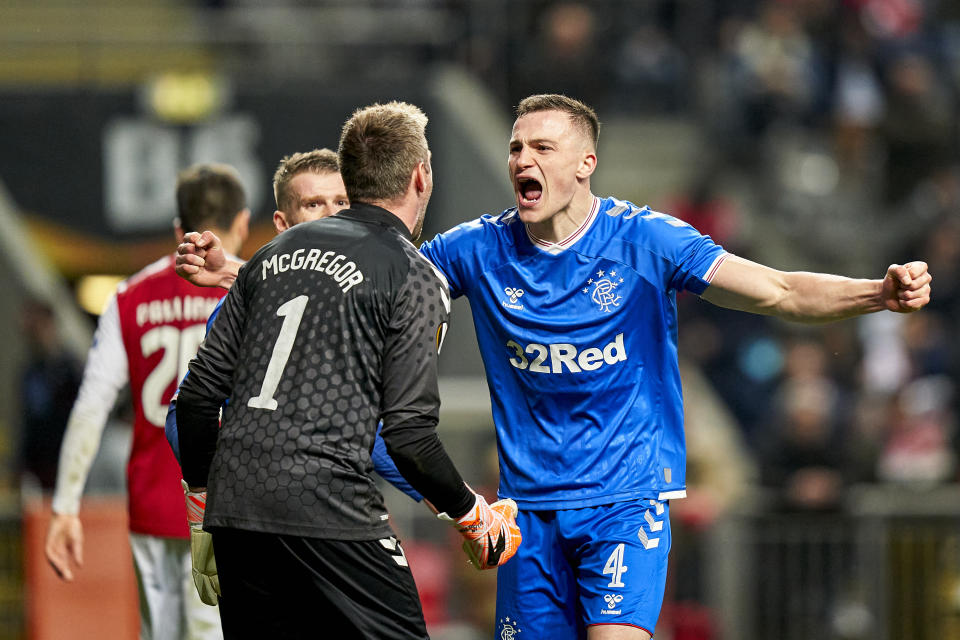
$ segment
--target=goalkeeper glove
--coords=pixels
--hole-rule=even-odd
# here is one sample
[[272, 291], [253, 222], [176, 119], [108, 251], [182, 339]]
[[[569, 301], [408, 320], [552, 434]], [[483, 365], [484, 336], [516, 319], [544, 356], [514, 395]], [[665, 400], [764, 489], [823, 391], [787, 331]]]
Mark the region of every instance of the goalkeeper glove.
[[515, 554], [522, 539], [520, 530], [515, 520], [517, 505], [512, 499], [501, 500], [489, 506], [483, 496], [477, 494], [476, 501], [472, 509], [465, 515], [455, 521], [444, 513], [438, 514], [441, 519], [451, 521], [465, 539], [463, 547], [472, 565], [480, 570], [495, 568], [505, 563]]
[[193, 579], [202, 602], [215, 607], [218, 603], [218, 598], [221, 594], [215, 559], [211, 534], [202, 530], [204, 513], [206, 504], [206, 491], [200, 492], [191, 491], [186, 482], [182, 481], [186, 501], [187, 517], [190, 533], [191, 560]]

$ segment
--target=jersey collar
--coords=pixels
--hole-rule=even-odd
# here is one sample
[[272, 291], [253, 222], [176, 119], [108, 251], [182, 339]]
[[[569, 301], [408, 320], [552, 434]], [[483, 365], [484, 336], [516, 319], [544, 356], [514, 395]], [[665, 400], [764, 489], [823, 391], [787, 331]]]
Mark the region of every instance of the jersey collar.
[[381, 207], [363, 202], [352, 203], [349, 209], [339, 211], [334, 215], [340, 217], [369, 222], [375, 222], [389, 227], [393, 227], [402, 233], [405, 238], [412, 241], [412, 237], [410, 231], [407, 227], [396, 215]]
[[584, 236], [595, 220], [600, 207], [600, 198], [594, 196], [592, 205], [589, 214], [580, 226], [570, 235], [566, 238], [556, 243], [544, 240], [534, 235], [525, 224], [524, 227], [528, 238], [533, 246], [545, 252], [555, 255], [560, 253], [577, 242], [580, 238]]

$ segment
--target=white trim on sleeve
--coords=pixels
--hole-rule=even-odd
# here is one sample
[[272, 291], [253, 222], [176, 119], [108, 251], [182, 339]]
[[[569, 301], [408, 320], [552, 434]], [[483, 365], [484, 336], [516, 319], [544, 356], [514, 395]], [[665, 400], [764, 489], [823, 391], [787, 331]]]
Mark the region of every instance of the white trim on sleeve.
[[715, 259], [702, 279], [708, 283], [711, 283], [716, 274], [717, 271], [730, 254], [724, 252]]
[[686, 489], [681, 489], [683, 490], [679, 490], [664, 492], [660, 492], [658, 496], [658, 500], [661, 501], [673, 499], [681, 499], [686, 497]]

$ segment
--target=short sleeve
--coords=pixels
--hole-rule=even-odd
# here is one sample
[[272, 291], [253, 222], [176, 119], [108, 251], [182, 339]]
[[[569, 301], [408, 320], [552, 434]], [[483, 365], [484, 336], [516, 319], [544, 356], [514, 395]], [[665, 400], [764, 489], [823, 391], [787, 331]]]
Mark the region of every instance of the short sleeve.
[[659, 257], [663, 270], [663, 284], [670, 289], [689, 291], [698, 295], [702, 294], [708, 286], [719, 265], [727, 255], [725, 250], [714, 242], [710, 237], [702, 234], [689, 224], [672, 216], [653, 211], [643, 215], [644, 224], [644, 241], [650, 251]]

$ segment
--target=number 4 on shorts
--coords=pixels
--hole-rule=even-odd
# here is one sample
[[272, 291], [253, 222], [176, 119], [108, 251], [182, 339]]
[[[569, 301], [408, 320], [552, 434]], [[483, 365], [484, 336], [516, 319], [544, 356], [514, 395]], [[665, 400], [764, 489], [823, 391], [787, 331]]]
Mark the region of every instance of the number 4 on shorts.
[[623, 564], [624, 548], [624, 544], [620, 543], [616, 547], [607, 560], [602, 573], [605, 575], [609, 574], [613, 577], [607, 587], [623, 587], [626, 585], [621, 581], [622, 574], [629, 570], [627, 566]]

